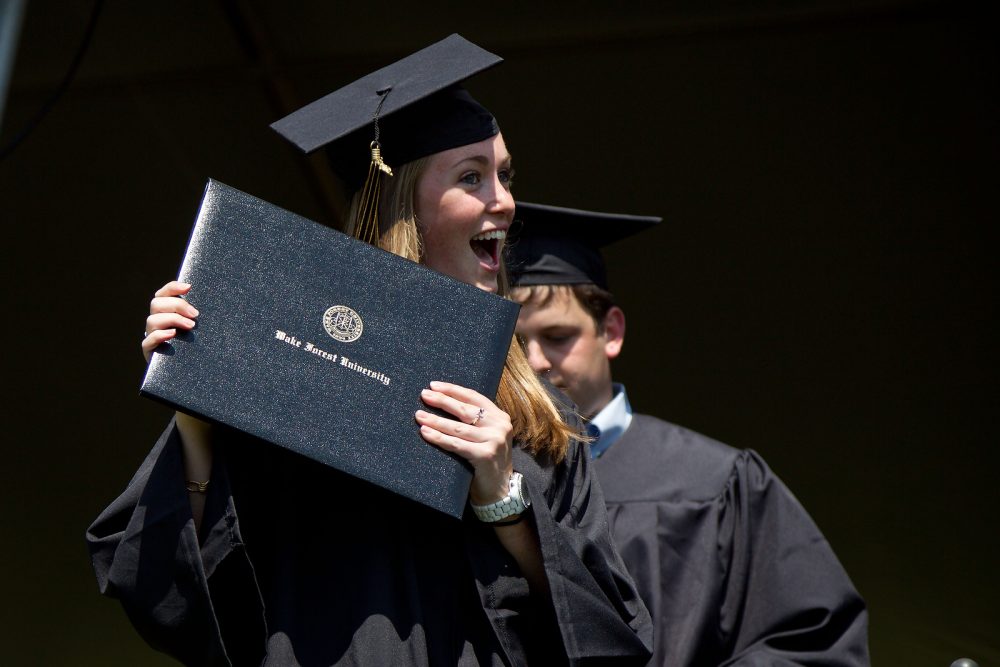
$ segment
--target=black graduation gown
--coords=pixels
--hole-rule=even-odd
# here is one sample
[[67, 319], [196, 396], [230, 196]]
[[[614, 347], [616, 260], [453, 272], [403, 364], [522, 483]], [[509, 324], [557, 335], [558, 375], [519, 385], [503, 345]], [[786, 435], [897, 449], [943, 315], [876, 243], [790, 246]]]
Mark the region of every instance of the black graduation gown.
[[593, 478], [583, 446], [575, 442], [562, 465], [542, 464], [515, 446], [514, 465], [525, 476], [552, 596], [551, 606], [529, 599], [527, 583], [490, 528], [469, 516], [459, 521], [269, 444], [224, 428], [217, 430], [214, 463], [200, 536], [196, 535], [184, 483], [180, 440], [172, 422], [121, 496], [106, 509], [88, 530], [87, 537], [101, 592], [120, 599], [131, 620], [148, 643], [190, 665], [483, 665], [620, 663], [644, 664], [652, 641], [650, 620], [611, 542], [601, 493]]
[[605, 495], [614, 539], [654, 619], [654, 656], [651, 665], [868, 665], [866, 607], [830, 547], [804, 509], [755, 452], [737, 450], [693, 432], [652, 417], [636, 414], [626, 432], [594, 464]]

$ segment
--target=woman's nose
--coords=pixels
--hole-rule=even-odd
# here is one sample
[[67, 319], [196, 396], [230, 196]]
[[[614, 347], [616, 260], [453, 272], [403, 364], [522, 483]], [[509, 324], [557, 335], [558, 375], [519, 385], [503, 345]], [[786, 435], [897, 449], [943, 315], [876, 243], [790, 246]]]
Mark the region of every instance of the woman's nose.
[[515, 207], [515, 202], [512, 194], [505, 183], [501, 181], [498, 174], [494, 178], [495, 206], [496, 210], [505, 214], [508, 218], [513, 215]]

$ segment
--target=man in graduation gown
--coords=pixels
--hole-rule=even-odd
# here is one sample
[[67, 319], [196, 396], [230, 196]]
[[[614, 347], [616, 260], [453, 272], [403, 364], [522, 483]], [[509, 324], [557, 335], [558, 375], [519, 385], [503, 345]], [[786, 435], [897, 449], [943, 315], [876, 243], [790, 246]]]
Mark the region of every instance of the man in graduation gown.
[[801, 505], [756, 452], [735, 449], [677, 425], [632, 411], [624, 386], [612, 382], [610, 363], [619, 353], [624, 342], [625, 316], [609, 294], [600, 247], [658, 223], [659, 218], [602, 214], [518, 202], [515, 218], [524, 226], [511, 247], [513, 298], [523, 304], [517, 330], [533, 367], [573, 399], [589, 424], [594, 468], [604, 493], [615, 542], [654, 620], [654, 665], [868, 665], [866, 607], [829, 545]]

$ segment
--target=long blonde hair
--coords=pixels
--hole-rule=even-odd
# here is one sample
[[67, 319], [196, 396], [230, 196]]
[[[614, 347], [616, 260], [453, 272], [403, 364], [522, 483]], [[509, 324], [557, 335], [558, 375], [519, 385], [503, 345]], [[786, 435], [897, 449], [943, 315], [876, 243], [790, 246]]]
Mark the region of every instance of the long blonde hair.
[[[564, 422], [550, 396], [531, 367], [516, 337], [510, 345], [497, 393], [497, 405], [511, 416], [515, 439], [527, 452], [558, 462], [564, 458], [571, 438], [579, 435]], [[422, 262], [424, 257], [423, 243], [415, 211], [415, 196], [417, 184], [427, 162], [427, 158], [421, 158], [399, 167], [393, 177], [384, 180], [379, 203], [378, 245], [383, 249], [416, 262]], [[352, 199], [344, 229], [345, 233], [355, 236], [360, 195], [356, 193]], [[498, 294], [505, 296], [508, 290], [505, 266], [501, 266], [498, 282]]]

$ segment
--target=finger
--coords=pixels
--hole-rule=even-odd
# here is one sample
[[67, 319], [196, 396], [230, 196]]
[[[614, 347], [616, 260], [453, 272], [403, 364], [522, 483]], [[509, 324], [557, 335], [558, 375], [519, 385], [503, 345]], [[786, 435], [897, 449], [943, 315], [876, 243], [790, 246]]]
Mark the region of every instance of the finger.
[[458, 453], [465, 451], [468, 444], [461, 442], [459, 438], [442, 433], [431, 427], [423, 424], [420, 428], [421, 436], [428, 442], [437, 446], [447, 451]]
[[472, 443], [455, 436], [444, 433], [428, 425], [421, 425], [420, 433], [424, 440], [443, 450], [456, 454], [474, 465], [487, 457], [476, 443]]
[[429, 384], [431, 389], [445, 394], [465, 403], [488, 409], [496, 406], [491, 400], [472, 389], [451, 383], [437, 381], [433, 381]]
[[503, 498], [508, 492], [508, 482], [512, 469], [512, 463], [509, 456], [497, 457], [489, 447], [469, 442], [455, 436], [439, 431], [428, 425], [422, 425], [419, 430], [424, 440], [440, 449], [454, 454], [468, 461], [474, 467], [474, 474], [469, 496], [478, 504], [485, 504]]
[[415, 414], [417, 422], [423, 426], [428, 426], [441, 433], [472, 443], [483, 443], [491, 439], [485, 429], [458, 421], [439, 416], [419, 409]]
[[176, 329], [165, 329], [155, 331], [147, 335], [142, 341], [141, 346], [143, 354], [147, 362], [150, 360], [153, 350], [164, 342], [173, 338], [176, 336]]
[[[479, 414], [480, 408], [452, 397], [444, 393], [425, 388], [421, 393], [422, 400], [430, 406], [439, 408], [454, 416], [458, 420], [467, 424], [474, 422]], [[482, 424], [482, 419], [477, 421], [477, 425]]]
[[147, 335], [159, 330], [177, 328], [188, 330], [193, 329], [196, 325], [195, 320], [188, 318], [176, 313], [159, 313], [151, 315], [146, 318], [146, 326], [145, 330]]
[[179, 296], [188, 293], [191, 288], [191, 284], [178, 281], [170, 281], [154, 293], [156, 297], [166, 297]]
[[184, 300], [177, 297], [157, 296], [150, 301], [150, 313], [163, 313], [170, 312], [179, 313], [189, 317], [197, 317], [199, 312], [195, 307]]

